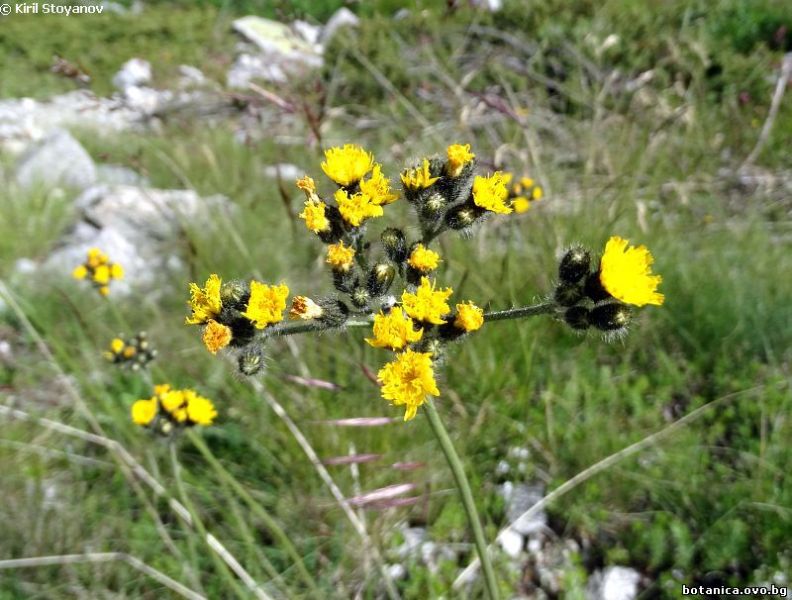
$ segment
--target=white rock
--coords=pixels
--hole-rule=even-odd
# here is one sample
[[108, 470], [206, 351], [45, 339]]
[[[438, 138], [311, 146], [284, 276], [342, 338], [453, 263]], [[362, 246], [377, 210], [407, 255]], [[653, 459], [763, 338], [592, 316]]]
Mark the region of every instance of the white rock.
[[180, 76], [179, 85], [182, 88], [202, 87], [208, 85], [208, 80], [201, 70], [193, 66], [187, 65], [179, 65], [179, 72]]
[[234, 63], [227, 73], [227, 84], [229, 88], [243, 89], [247, 89], [252, 81], [259, 80], [277, 83], [285, 83], [288, 78], [284, 70], [279, 64], [271, 62], [265, 56], [246, 54], [239, 54]]
[[[0, 340], [0, 363], [11, 364], [13, 356], [13, 351], [10, 342], [6, 340]], [[2, 309], [0, 306], [0, 314], [2, 314]]]
[[144, 116], [152, 115], [165, 104], [173, 100], [173, 93], [168, 90], [157, 90], [147, 87], [142, 87], [132, 86], [125, 89], [123, 96], [125, 105]]
[[326, 45], [331, 38], [342, 28], [347, 27], [355, 27], [359, 25], [360, 19], [346, 7], [341, 7], [332, 15], [322, 30], [321, 39], [321, 43]]
[[139, 58], [132, 58], [122, 65], [121, 69], [115, 74], [112, 80], [113, 85], [120, 91], [125, 92], [130, 88], [145, 86], [151, 82], [152, 76], [151, 64], [147, 61]]
[[180, 236], [180, 222], [199, 223], [218, 211], [229, 210], [230, 205], [225, 198], [218, 196], [203, 198], [189, 190], [167, 190], [145, 189], [133, 186], [115, 186], [99, 185], [88, 189], [76, 200], [75, 206], [83, 217], [63, 239], [58, 249], [47, 258], [41, 268], [54, 273], [67, 274], [77, 265], [83, 263], [89, 247], [97, 247], [107, 254], [111, 261], [121, 264], [125, 271], [125, 279], [112, 282], [112, 293], [127, 293], [134, 287], [152, 288], [163, 278], [181, 268], [182, 263], [173, 253], [178, 244], [173, 243]]
[[523, 551], [525, 541], [523, 535], [518, 532], [513, 528], [509, 527], [500, 534], [497, 539], [500, 545], [506, 553], [508, 555], [512, 558], [517, 558]]
[[523, 513], [544, 497], [544, 489], [542, 485], [516, 484], [505, 482], [501, 487], [501, 493], [506, 503], [506, 517], [513, 528], [522, 535], [528, 536], [536, 534], [546, 529], [547, 525], [547, 515], [543, 510], [533, 516], [526, 519], [522, 517]]
[[29, 275], [35, 272], [38, 267], [36, 262], [28, 258], [19, 258], [14, 264], [14, 272], [21, 275]]
[[588, 600], [633, 600], [638, 596], [641, 574], [631, 568], [619, 566], [611, 566], [592, 575], [587, 585], [586, 596]]
[[84, 189], [96, 182], [97, 176], [96, 169], [92, 159], [81, 145], [66, 130], [54, 130], [40, 144], [27, 152], [20, 160], [17, 167], [16, 178], [20, 186], [28, 189], [38, 185], [45, 188], [68, 187]]
[[149, 183], [148, 179], [135, 172], [134, 170], [119, 165], [105, 164], [100, 165], [96, 165], [97, 179], [97, 183], [112, 185], [130, 185], [134, 186], [147, 187]]
[[478, 8], [482, 8], [490, 12], [496, 12], [500, 11], [503, 7], [503, 0], [471, 0], [471, 5]]
[[314, 47], [319, 44], [322, 31], [322, 27], [314, 25], [302, 20], [296, 20], [292, 23], [292, 27], [296, 33], [300, 35], [303, 39]]
[[396, 549], [396, 554], [401, 558], [407, 558], [415, 553], [427, 539], [427, 533], [425, 528], [421, 527], [402, 527], [401, 532], [405, 541]]
[[400, 580], [406, 577], [407, 571], [403, 564], [395, 564], [387, 565], [386, 569], [390, 576], [394, 580]]

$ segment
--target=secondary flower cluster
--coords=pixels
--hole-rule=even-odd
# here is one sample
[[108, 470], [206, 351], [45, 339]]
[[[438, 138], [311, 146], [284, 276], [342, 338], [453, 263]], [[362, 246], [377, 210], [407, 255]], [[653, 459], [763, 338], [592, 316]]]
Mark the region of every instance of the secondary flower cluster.
[[624, 333], [632, 315], [630, 306], [663, 305], [664, 297], [657, 289], [662, 280], [661, 276], [652, 274], [651, 267], [654, 258], [645, 246], [629, 247], [629, 241], [613, 235], [606, 244], [604, 252], [596, 269], [592, 270], [590, 253], [584, 247], [576, 246], [567, 251], [559, 265], [559, 281], [554, 294], [554, 300], [563, 311], [563, 318], [574, 330], [585, 330], [592, 327], [612, 335]]
[[146, 332], [139, 332], [138, 334], [126, 340], [121, 337], [114, 338], [110, 344], [109, 350], [104, 353], [105, 358], [111, 362], [118, 365], [123, 368], [127, 368], [136, 371], [147, 366], [157, 355], [157, 351], [150, 346]]
[[505, 173], [508, 196], [511, 202], [511, 206], [515, 213], [523, 213], [529, 210], [533, 203], [542, 199], [544, 194], [542, 187], [535, 182], [531, 177], [524, 176], [515, 181], [512, 173]]
[[154, 385], [154, 394], [151, 398], [138, 400], [131, 405], [131, 418], [134, 423], [141, 426], [149, 427], [165, 434], [169, 434], [177, 427], [186, 427], [195, 425], [206, 426], [212, 424], [217, 416], [217, 412], [212, 402], [208, 399], [199, 395], [192, 389], [172, 389], [169, 384]]
[[122, 279], [124, 275], [124, 271], [121, 265], [111, 262], [106, 254], [96, 248], [91, 248], [88, 252], [86, 261], [83, 264], [76, 266], [71, 275], [77, 280], [89, 279], [100, 294], [106, 297], [109, 293], [109, 285], [112, 280], [118, 280]]

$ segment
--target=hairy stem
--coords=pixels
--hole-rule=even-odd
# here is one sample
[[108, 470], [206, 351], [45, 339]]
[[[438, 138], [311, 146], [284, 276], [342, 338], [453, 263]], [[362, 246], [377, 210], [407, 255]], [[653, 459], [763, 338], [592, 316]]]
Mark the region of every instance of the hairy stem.
[[469, 523], [473, 531], [476, 550], [484, 573], [484, 581], [488, 596], [492, 600], [497, 600], [498, 596], [497, 584], [494, 571], [487, 551], [487, 547], [481, 522], [479, 518], [470, 486], [464, 471], [464, 468], [438, 412], [431, 399], [427, 398], [425, 405], [429, 423], [439, 443], [454, 477]]

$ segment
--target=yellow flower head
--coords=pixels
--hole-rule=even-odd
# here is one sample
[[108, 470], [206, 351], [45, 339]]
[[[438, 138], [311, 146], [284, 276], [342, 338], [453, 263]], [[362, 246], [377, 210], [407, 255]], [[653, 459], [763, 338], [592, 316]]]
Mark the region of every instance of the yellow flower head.
[[466, 332], [471, 332], [480, 329], [484, 322], [483, 310], [472, 302], [456, 304], [456, 308], [457, 314], [453, 324], [456, 328], [464, 330]]
[[542, 199], [543, 195], [543, 189], [539, 186], [535, 186], [532, 191], [532, 200], [537, 201]]
[[390, 401], [395, 405], [406, 405], [405, 421], [412, 419], [416, 414], [418, 407], [424, 404], [427, 393], [438, 397], [440, 393], [435, 380], [430, 353], [419, 353], [408, 349], [397, 356], [395, 360], [385, 365], [378, 373], [378, 379], [382, 384], [381, 393], [383, 398]]
[[112, 353], [119, 354], [124, 350], [125, 344], [123, 340], [119, 338], [114, 338], [111, 342], [110, 346]]
[[88, 256], [86, 266], [91, 269], [95, 269], [101, 265], [106, 264], [109, 260], [106, 254], [105, 254], [100, 250], [96, 248], [92, 248], [88, 250]]
[[316, 186], [314, 181], [309, 175], [304, 175], [304, 177], [296, 181], [296, 186], [306, 194], [310, 198], [311, 196], [316, 194]]
[[110, 267], [110, 275], [111, 279], [115, 279], [118, 280], [123, 279], [124, 275], [124, 270], [122, 266], [114, 262]]
[[427, 248], [422, 244], [420, 243], [415, 246], [407, 260], [408, 264], [415, 269], [424, 273], [429, 272], [437, 268], [440, 261], [440, 256], [438, 253]]
[[292, 306], [289, 315], [291, 319], [309, 320], [321, 317], [323, 313], [323, 309], [310, 298], [303, 296], [295, 296], [292, 301]]
[[436, 324], [442, 324], [447, 322], [441, 318], [451, 311], [447, 301], [453, 292], [451, 288], [435, 290], [434, 285], [427, 277], [422, 277], [420, 285], [414, 293], [404, 292], [402, 296], [402, 305], [407, 314], [415, 320]]
[[502, 172], [497, 172], [492, 175], [487, 177], [476, 176], [474, 179], [472, 192], [474, 202], [477, 206], [498, 214], [508, 214], [512, 212], [512, 208], [505, 203], [508, 196], [508, 192]]
[[414, 330], [412, 321], [401, 308], [394, 307], [387, 315], [381, 312], [374, 318], [373, 330], [374, 338], [366, 338], [366, 342], [375, 348], [387, 348], [393, 350], [400, 350], [410, 343], [421, 340], [423, 329]]
[[475, 158], [475, 154], [471, 152], [469, 144], [462, 145], [458, 144], [452, 144], [447, 149], [447, 156], [448, 160], [447, 165], [447, 174], [452, 177], [457, 177], [468, 163]]
[[97, 267], [94, 271], [92, 277], [94, 282], [103, 285], [105, 285], [109, 283], [111, 276], [111, 270], [108, 264], [102, 264]]
[[209, 320], [203, 333], [202, 340], [206, 348], [214, 355], [219, 350], [228, 346], [232, 338], [232, 331], [229, 327], [214, 320]]
[[352, 144], [347, 144], [342, 147], [334, 147], [325, 151], [325, 161], [320, 165], [323, 171], [334, 182], [342, 186], [348, 186], [360, 181], [373, 168], [373, 156], [362, 148]]
[[124, 357], [128, 359], [134, 357], [137, 353], [137, 349], [133, 346], [127, 346], [123, 348], [123, 352], [122, 353]]
[[108, 296], [109, 294], [109, 287], [105, 285], [98, 288], [100, 295], [104, 296]]
[[330, 223], [325, 214], [326, 204], [317, 198], [305, 200], [303, 212], [298, 215], [304, 220], [307, 228], [314, 233], [319, 233], [330, 229]]
[[158, 403], [156, 398], [150, 398], [152, 399], [138, 400], [131, 405], [131, 417], [133, 422], [138, 425], [145, 426], [150, 425], [157, 415], [158, 409]]
[[222, 306], [220, 295], [221, 281], [220, 277], [215, 274], [211, 274], [207, 280], [203, 289], [194, 283], [189, 283], [190, 291], [190, 301], [188, 302], [193, 314], [186, 319], [186, 324], [203, 324], [216, 318], [220, 313]]
[[437, 181], [440, 177], [431, 177], [428, 159], [424, 158], [422, 162], [421, 166], [406, 170], [401, 175], [402, 182], [407, 189], [412, 190], [419, 190], [427, 188]]
[[361, 192], [370, 198], [373, 203], [379, 206], [387, 205], [398, 199], [398, 194], [391, 193], [390, 186], [390, 181], [382, 174], [380, 165], [376, 164], [373, 168], [371, 176], [368, 180], [362, 180], [360, 183]]
[[530, 208], [530, 203], [529, 199], [523, 196], [519, 196], [512, 199], [511, 206], [515, 213], [521, 214], [527, 212]]
[[212, 402], [208, 399], [199, 395], [194, 390], [183, 390], [183, 396], [186, 403], [186, 419], [192, 423], [203, 426], [211, 425], [218, 414]]
[[613, 297], [625, 303], [640, 306], [648, 304], [662, 305], [664, 301], [664, 295], [655, 291], [662, 280], [661, 276], [652, 274], [651, 269], [653, 258], [646, 246], [628, 247], [629, 241], [613, 235], [606, 244], [605, 250], [601, 259], [599, 277], [603, 287]]
[[327, 257], [326, 261], [334, 271], [339, 271], [346, 272], [354, 265], [355, 248], [345, 246], [342, 240], [340, 242], [328, 246], [327, 251]]
[[171, 390], [170, 384], [159, 384], [154, 386], [154, 392], [157, 397], [161, 399], [166, 394]]
[[355, 227], [359, 226], [366, 218], [383, 216], [384, 212], [381, 206], [374, 203], [369, 196], [362, 193], [357, 193], [351, 196], [344, 189], [340, 189], [335, 192], [334, 197], [338, 205], [339, 211], [346, 222]]
[[72, 273], [73, 278], [80, 280], [85, 279], [88, 274], [88, 270], [85, 265], [80, 265], [75, 267]]
[[159, 396], [161, 407], [167, 412], [178, 422], [184, 422], [187, 418], [187, 401], [183, 390], [170, 390]]
[[252, 322], [257, 329], [262, 329], [267, 326], [281, 321], [283, 312], [286, 307], [286, 299], [289, 293], [288, 287], [284, 284], [270, 286], [256, 281], [251, 281], [250, 288], [250, 297], [246, 311], [241, 314]]

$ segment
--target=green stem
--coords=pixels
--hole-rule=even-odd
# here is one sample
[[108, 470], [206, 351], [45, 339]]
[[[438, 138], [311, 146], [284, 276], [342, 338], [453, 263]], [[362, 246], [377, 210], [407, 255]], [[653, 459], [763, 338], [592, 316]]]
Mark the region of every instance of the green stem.
[[498, 600], [498, 589], [494, 571], [487, 552], [487, 545], [470, 486], [464, 471], [464, 468], [438, 412], [431, 399], [427, 398], [425, 405], [429, 423], [439, 443], [454, 477], [468, 520], [473, 531], [476, 550], [483, 569], [485, 586], [490, 600]]
[[[313, 332], [336, 330], [344, 328], [369, 327], [373, 324], [373, 317], [365, 319], [349, 320], [339, 326], [327, 326], [320, 322], [314, 322], [278, 325], [266, 330], [262, 337], [266, 338]], [[489, 312], [484, 314], [485, 321], [495, 321], [525, 318], [554, 312], [556, 305], [551, 302], [499, 311]]]
[[235, 477], [229, 473], [217, 459], [206, 444], [202, 437], [193, 431], [186, 431], [187, 436], [222, 480], [232, 488], [261, 520], [265, 526], [282, 545], [293, 561], [302, 578], [315, 597], [322, 597], [313, 578], [308, 571], [303, 562], [301, 557], [287, 535], [279, 525], [271, 516], [250, 494], [239, 482]]

